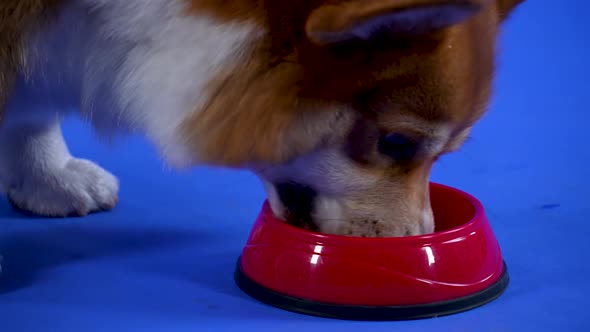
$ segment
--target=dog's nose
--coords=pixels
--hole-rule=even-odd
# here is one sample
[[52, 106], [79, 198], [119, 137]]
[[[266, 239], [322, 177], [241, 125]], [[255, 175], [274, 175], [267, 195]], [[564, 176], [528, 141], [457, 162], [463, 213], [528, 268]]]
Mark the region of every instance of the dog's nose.
[[316, 191], [312, 187], [292, 182], [284, 182], [276, 184], [277, 193], [287, 211], [287, 220], [297, 226], [307, 228], [315, 229], [311, 215], [314, 208], [314, 202], [317, 195]]

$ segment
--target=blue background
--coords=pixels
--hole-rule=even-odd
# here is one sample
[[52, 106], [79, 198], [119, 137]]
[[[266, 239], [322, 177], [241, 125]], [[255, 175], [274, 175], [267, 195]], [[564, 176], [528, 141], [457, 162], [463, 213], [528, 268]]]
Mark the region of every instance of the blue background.
[[65, 132], [73, 154], [97, 161], [121, 178], [120, 205], [114, 211], [81, 219], [46, 220], [23, 216], [14, 211], [0, 198], [0, 252], [4, 257], [4, 273], [0, 280], [0, 330], [8, 332], [32, 331], [277, 331], [322, 331], [328, 329], [346, 331], [590, 331], [590, 317], [587, 299], [590, 294], [588, 252], [590, 248], [590, 196], [588, 170], [590, 134], [587, 111], [589, 10], [589, 1], [528, 0], [506, 24], [500, 43], [501, 50], [495, 95], [491, 112], [477, 126], [472, 138], [460, 152], [443, 158], [435, 168], [433, 180], [458, 187], [477, 196], [485, 205], [509, 266], [512, 280], [508, 291], [495, 302], [472, 311], [448, 317], [408, 322], [347, 322], [303, 316], [268, 307], [249, 298], [234, 285], [232, 271], [264, 196], [261, 186], [250, 173], [204, 168], [184, 173], [174, 173], [164, 168], [150, 146], [142, 139], [132, 137], [112, 146], [102, 145], [93, 139], [87, 127], [74, 120], [66, 124]]

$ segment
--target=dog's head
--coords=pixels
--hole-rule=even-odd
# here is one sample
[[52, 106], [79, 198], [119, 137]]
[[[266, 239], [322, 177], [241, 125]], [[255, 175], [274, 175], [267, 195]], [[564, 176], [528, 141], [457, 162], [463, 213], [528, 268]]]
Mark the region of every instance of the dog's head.
[[[322, 232], [366, 236], [403, 236], [432, 232], [434, 228], [428, 188], [430, 170], [437, 158], [460, 147], [469, 134], [470, 127], [485, 114], [493, 76], [497, 28], [509, 13], [521, 0], [419, 0], [275, 1], [233, 0], [225, 4], [228, 10], [216, 10], [218, 17], [241, 19], [260, 25], [265, 32], [248, 51], [247, 62], [236, 64], [211, 83], [212, 101], [184, 126], [185, 135], [199, 152], [200, 160], [212, 164], [250, 168], [263, 180], [272, 208], [277, 215], [293, 222], [302, 222]], [[196, 7], [209, 6], [207, 1], [193, 1]]]

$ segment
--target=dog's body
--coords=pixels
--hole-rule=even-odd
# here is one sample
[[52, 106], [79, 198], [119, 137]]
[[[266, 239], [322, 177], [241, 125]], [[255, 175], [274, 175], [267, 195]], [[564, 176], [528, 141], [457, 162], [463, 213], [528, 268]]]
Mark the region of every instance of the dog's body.
[[79, 112], [103, 137], [122, 132], [143, 132], [158, 148], [167, 163], [180, 168], [204, 164], [251, 169], [262, 179], [275, 214], [291, 221], [310, 220], [321, 232], [367, 236], [398, 236], [428, 233], [434, 229], [428, 194], [428, 179], [431, 165], [442, 154], [459, 148], [474, 123], [484, 114], [493, 77], [497, 29], [508, 13], [523, 0], [410, 0], [286, 1], [254, 0], [2, 0], [0, 14], [0, 180], [8, 196], [17, 207], [42, 215], [61, 216], [112, 208], [117, 202], [118, 183], [115, 177], [92, 162], [71, 157], [60, 132], [60, 119], [70, 112]]

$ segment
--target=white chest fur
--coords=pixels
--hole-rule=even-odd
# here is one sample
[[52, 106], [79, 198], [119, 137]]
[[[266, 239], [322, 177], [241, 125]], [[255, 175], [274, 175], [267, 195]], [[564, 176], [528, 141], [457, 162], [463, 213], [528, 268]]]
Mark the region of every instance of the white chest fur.
[[143, 132], [154, 142], [168, 162], [181, 167], [190, 160], [176, 134], [178, 125], [207, 101], [206, 86], [213, 76], [226, 66], [242, 60], [246, 48], [261, 32], [247, 23], [222, 23], [206, 15], [187, 15], [180, 0], [125, 0], [73, 0], [50, 26], [31, 36], [26, 54], [31, 72], [20, 86], [27, 98], [13, 103], [8, 115], [25, 114], [17, 108], [26, 108], [33, 98], [39, 108], [46, 104], [46, 109], [76, 109], [95, 126], [98, 132], [107, 134], [122, 129]]

